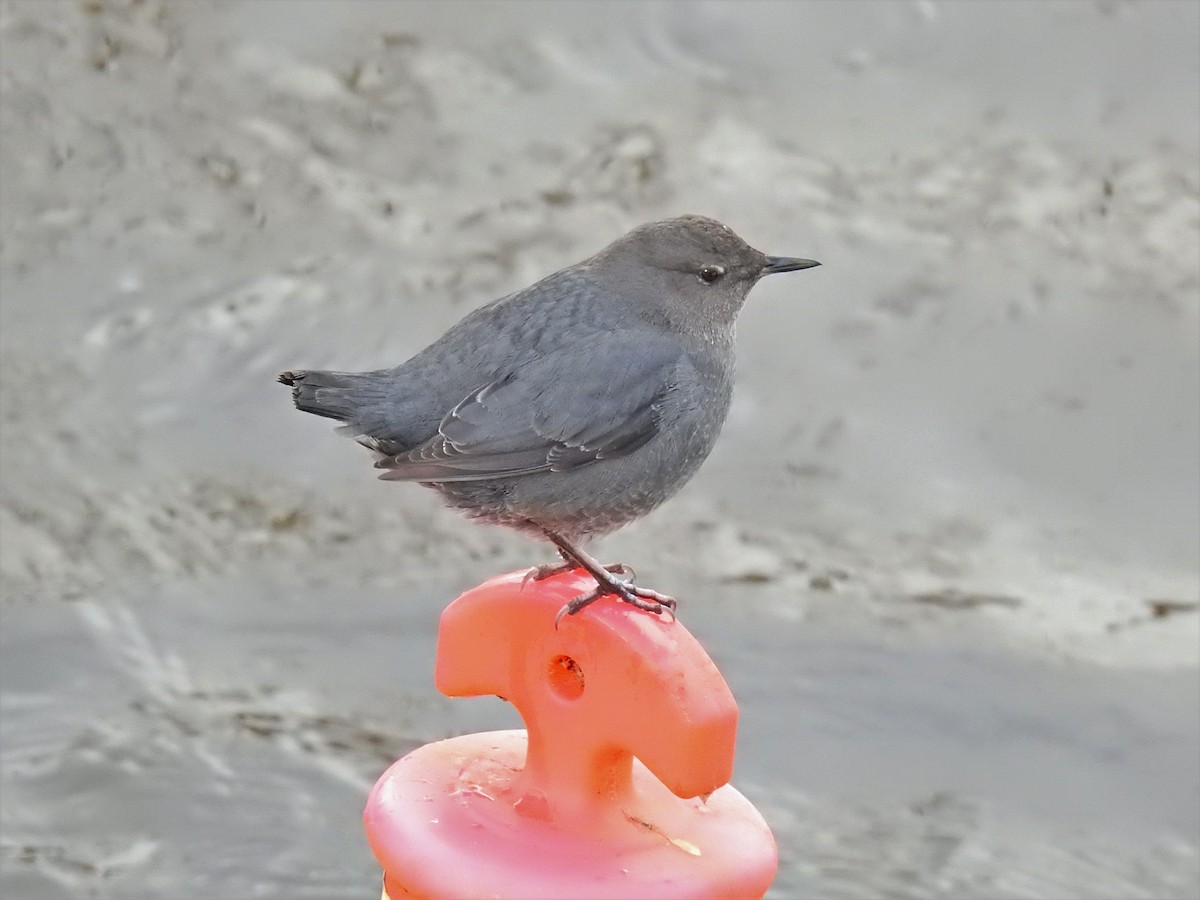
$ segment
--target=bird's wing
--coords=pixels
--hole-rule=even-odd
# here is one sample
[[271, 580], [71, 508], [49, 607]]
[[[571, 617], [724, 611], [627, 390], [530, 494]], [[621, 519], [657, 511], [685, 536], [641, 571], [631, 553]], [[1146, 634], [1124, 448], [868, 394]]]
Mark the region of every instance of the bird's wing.
[[544, 356], [499, 377], [469, 394], [442, 418], [437, 435], [413, 450], [379, 460], [377, 467], [386, 469], [381, 479], [427, 482], [474, 481], [547, 472], [563, 472], [600, 460], [633, 452], [651, 439], [657, 432], [659, 405], [674, 382], [676, 368], [685, 357], [678, 346], [669, 340], [637, 335], [603, 335]]

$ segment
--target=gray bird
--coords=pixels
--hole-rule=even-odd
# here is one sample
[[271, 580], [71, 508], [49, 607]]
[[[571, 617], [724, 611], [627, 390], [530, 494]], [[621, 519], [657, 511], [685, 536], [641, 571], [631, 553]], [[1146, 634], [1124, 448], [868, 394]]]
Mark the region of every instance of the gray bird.
[[816, 260], [765, 256], [715, 219], [686, 216], [639, 226], [590, 258], [468, 314], [437, 341], [398, 367], [359, 373], [312, 370], [284, 371], [277, 379], [292, 389], [297, 409], [344, 422], [343, 429], [376, 454], [382, 480], [418, 482], [437, 489], [449, 504], [482, 521], [507, 526], [554, 544], [566, 565], [537, 567], [530, 578], [581, 567], [596, 580], [598, 587], [568, 603], [559, 614], [574, 614], [600, 597], [612, 594], [644, 611], [674, 613], [673, 598], [633, 584], [632, 573], [622, 565], [604, 566], [580, 548], [580, 540], [610, 532], [647, 513], [678, 492], [711, 452], [731, 404], [735, 321], [752, 287], [764, 275], [814, 267]]

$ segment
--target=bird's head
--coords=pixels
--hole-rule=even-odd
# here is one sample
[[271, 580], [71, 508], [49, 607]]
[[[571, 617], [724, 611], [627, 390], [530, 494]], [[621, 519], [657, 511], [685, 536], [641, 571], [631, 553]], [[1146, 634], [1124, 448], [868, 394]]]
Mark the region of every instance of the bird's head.
[[595, 278], [621, 297], [632, 299], [651, 318], [665, 318], [682, 331], [704, 333], [731, 328], [750, 291], [763, 275], [799, 270], [820, 265], [812, 259], [767, 256], [746, 243], [726, 225], [704, 216], [688, 215], [643, 225], [624, 235], [585, 263]]

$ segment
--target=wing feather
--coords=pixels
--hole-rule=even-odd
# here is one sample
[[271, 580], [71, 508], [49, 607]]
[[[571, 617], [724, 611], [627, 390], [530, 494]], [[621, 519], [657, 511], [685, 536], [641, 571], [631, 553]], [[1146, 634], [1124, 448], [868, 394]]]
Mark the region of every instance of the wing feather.
[[637, 333], [610, 335], [551, 353], [515, 370], [504, 373], [469, 393], [443, 416], [435, 437], [406, 452], [382, 458], [376, 465], [384, 470], [381, 479], [436, 483], [515, 477], [543, 472], [561, 472], [631, 453], [648, 443], [658, 431], [661, 402], [675, 382], [677, 366], [686, 358], [674, 342]]

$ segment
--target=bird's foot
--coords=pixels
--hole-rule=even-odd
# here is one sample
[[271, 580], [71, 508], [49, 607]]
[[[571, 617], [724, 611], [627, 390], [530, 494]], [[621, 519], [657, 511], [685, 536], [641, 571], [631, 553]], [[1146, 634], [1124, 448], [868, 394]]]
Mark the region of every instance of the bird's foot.
[[595, 601], [605, 596], [614, 596], [640, 610], [658, 615], [669, 615], [671, 621], [675, 621], [676, 600], [670, 596], [610, 577], [603, 580], [597, 578], [598, 583], [596, 588], [589, 592], [576, 597], [562, 607], [555, 617], [555, 629], [564, 616], [576, 614]]
[[[610, 566], [603, 565], [567, 539], [549, 529], [530, 522], [534, 527], [538, 527], [555, 546], [569, 569], [581, 568], [595, 579], [597, 586], [590, 592], [577, 596], [561, 608], [554, 619], [556, 629], [563, 616], [574, 615], [603, 596], [614, 596], [640, 610], [660, 615], [670, 614], [671, 622], [675, 620], [676, 600], [670, 596], [645, 588], [638, 587], [633, 584], [634, 573], [630, 567], [621, 564]], [[563, 567], [537, 567], [526, 576], [525, 581], [542, 577], [561, 571]]]
[[[558, 564], [545, 564], [534, 567], [527, 572], [522, 580], [522, 588], [531, 581], [540, 581], [558, 575], [584, 568], [575, 562], [565, 562]], [[621, 562], [603, 566], [604, 570], [613, 575], [620, 576], [627, 581], [631, 581], [636, 577], [633, 568]]]

